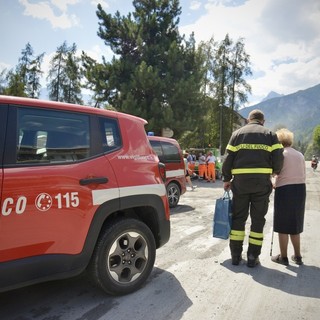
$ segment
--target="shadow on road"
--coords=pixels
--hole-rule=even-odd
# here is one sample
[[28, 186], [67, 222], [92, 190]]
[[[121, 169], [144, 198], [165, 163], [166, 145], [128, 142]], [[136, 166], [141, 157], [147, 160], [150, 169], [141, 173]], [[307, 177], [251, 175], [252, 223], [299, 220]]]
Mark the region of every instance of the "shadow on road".
[[171, 208], [170, 211], [170, 215], [181, 213], [184, 213], [194, 211], [195, 209], [194, 207], [187, 205], [178, 205], [174, 208]]
[[144, 286], [139, 290], [129, 295], [116, 297], [105, 294], [103, 291], [91, 284], [88, 278], [84, 275], [70, 279], [48, 282], [3, 293], [0, 294], [0, 319], [12, 320], [33, 319], [42, 320], [47, 319], [82, 320], [86, 319], [95, 320], [106, 319], [110, 320], [127, 319], [145, 319], [149, 320], [170, 319], [180, 319], [184, 313], [192, 304], [191, 300], [187, 297], [185, 292], [180, 283], [173, 274], [158, 268], [154, 268], [149, 278]]
[[271, 287], [278, 290], [294, 295], [315, 298], [320, 298], [320, 276], [319, 278], [320, 268], [313, 266], [304, 265], [298, 266], [295, 265], [283, 266], [284, 271], [268, 268], [262, 265], [259, 265], [254, 268], [248, 268], [244, 261], [238, 266], [234, 266], [231, 264], [231, 260], [227, 260], [220, 264], [233, 272], [246, 274], [252, 277], [255, 281], [267, 287]]

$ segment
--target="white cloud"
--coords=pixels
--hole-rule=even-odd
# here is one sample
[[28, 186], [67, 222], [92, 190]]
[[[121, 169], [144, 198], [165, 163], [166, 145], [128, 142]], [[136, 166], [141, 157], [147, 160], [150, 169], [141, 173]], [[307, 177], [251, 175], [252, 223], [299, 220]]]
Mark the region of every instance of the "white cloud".
[[196, 0], [192, 0], [194, 1], [191, 1], [190, 5], [190, 9], [193, 10], [198, 10], [201, 6], [201, 2]]
[[[38, 3], [29, 3], [28, 0], [19, 0], [20, 4], [24, 6], [25, 10], [24, 11], [24, 15], [30, 16], [37, 19], [46, 20], [50, 22], [53, 28], [67, 29], [71, 27], [79, 25], [79, 20], [76, 15], [72, 14], [71, 15], [67, 13], [68, 5], [73, 5], [79, 2], [79, 0], [72, 0], [64, 1], [62, 0], [42, 1]], [[60, 14], [54, 14], [57, 9], [62, 12]]]
[[261, 99], [271, 91], [275, 91], [281, 94], [288, 94], [320, 83], [320, 61], [318, 57], [320, 50], [320, 4], [319, 0], [256, 0], [240, 1], [237, 6], [231, 5], [233, 1], [218, 1], [214, 0], [208, 2], [205, 6], [207, 12], [194, 23], [180, 28], [181, 33], [188, 35], [194, 30], [197, 42], [202, 41], [207, 41], [213, 36], [216, 41], [222, 41], [227, 33], [234, 40], [244, 37], [245, 49], [251, 58], [252, 68], [255, 75], [259, 75], [259, 78], [247, 79], [252, 87], [253, 95]]
[[275, 41], [281, 42], [294, 43], [300, 42], [307, 43], [319, 34], [319, 2], [314, 0], [307, 0], [303, 1], [299, 0], [285, 0], [279, 1], [272, 0], [267, 2], [262, 12], [260, 19], [260, 23], [265, 27], [265, 31], [275, 39]]
[[53, 5], [60, 9], [61, 11], [66, 12], [68, 8], [68, 5], [74, 5], [80, 2], [78, 1], [80, 0], [51, 0], [52, 5]]

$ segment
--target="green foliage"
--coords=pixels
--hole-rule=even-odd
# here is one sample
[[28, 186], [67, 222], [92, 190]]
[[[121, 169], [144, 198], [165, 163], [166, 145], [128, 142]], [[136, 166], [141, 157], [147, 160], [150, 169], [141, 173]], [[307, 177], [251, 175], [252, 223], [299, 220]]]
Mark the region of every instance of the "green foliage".
[[41, 70], [41, 64], [43, 59], [44, 53], [38, 56], [34, 56], [33, 50], [30, 44], [28, 42], [24, 50], [22, 50], [21, 55], [19, 62], [15, 69], [16, 70], [12, 69], [8, 71], [4, 70], [1, 73], [1, 83], [0, 90], [2, 94], [25, 97], [38, 98], [40, 93], [41, 86], [40, 82], [40, 78], [43, 72]]
[[297, 141], [294, 140], [293, 147], [294, 148], [299, 151], [306, 156], [308, 148], [308, 144], [304, 141], [299, 140]]
[[[95, 84], [90, 86], [95, 92], [95, 97], [100, 101], [106, 101], [120, 111], [140, 116], [148, 120], [147, 130], [151, 130], [160, 135], [163, 128], [173, 128], [176, 139], [186, 130], [197, 125], [198, 115], [202, 113], [202, 97], [201, 88], [204, 78], [202, 70], [199, 66], [202, 62], [201, 58], [196, 49], [193, 35], [187, 40], [180, 36], [177, 28], [181, 11], [178, 0], [158, 1], [146, 1], [137, 0], [133, 1], [135, 11], [126, 17], [122, 16], [118, 12], [113, 16], [106, 13], [99, 4], [97, 14], [100, 21], [98, 34], [116, 55], [110, 63], [97, 64], [88, 57], [83, 55], [84, 72], [89, 84], [93, 80]], [[101, 83], [93, 79], [100, 79]]]
[[106, 81], [110, 75], [109, 64], [105, 63], [98, 63], [84, 52], [82, 50], [81, 60], [83, 68], [81, 70], [82, 74], [86, 81], [83, 87], [89, 89], [93, 94], [92, 98], [94, 106], [100, 106], [104, 104], [107, 99], [106, 97], [110, 97], [110, 100], [112, 100], [112, 92], [108, 89]]
[[219, 145], [219, 109], [218, 102], [212, 98], [206, 97], [203, 102], [203, 104], [208, 111], [198, 116], [198, 121], [196, 125], [188, 130], [179, 138], [179, 142], [183, 149], [196, 148], [204, 148], [215, 147]]
[[0, 72], [0, 94], [4, 94], [5, 88], [6, 90], [6, 82], [7, 84], [6, 75], [7, 71], [8, 70], [4, 69]]
[[315, 127], [313, 131], [313, 143], [316, 148], [320, 149], [320, 125], [319, 125]]
[[27, 95], [25, 91], [25, 83], [23, 78], [19, 72], [17, 71], [10, 70], [7, 74], [6, 79], [7, 86], [3, 89], [3, 94], [8, 95], [15, 96], [26, 97]]
[[28, 72], [26, 87], [27, 93], [29, 97], [33, 98], [37, 98], [39, 97], [41, 88], [40, 79], [43, 72], [41, 69], [41, 65], [43, 60], [44, 53], [35, 58], [35, 59], [31, 61]]
[[58, 47], [56, 53], [53, 57], [50, 62], [50, 67], [49, 74], [47, 78], [48, 82], [49, 96], [50, 100], [57, 101], [72, 103], [82, 103], [81, 92], [81, 83], [82, 73], [79, 71], [80, 59], [75, 56], [76, 51], [77, 47], [74, 43], [70, 48], [65, 41], [61, 46]]
[[315, 155], [319, 157], [320, 155], [320, 148], [316, 146], [312, 143], [310, 143], [307, 148], [304, 154], [305, 158], [305, 159], [310, 161], [313, 155]]
[[313, 139], [311, 143], [310, 142], [304, 154], [306, 160], [311, 160], [312, 156], [315, 155], [319, 157], [320, 155], [320, 125], [318, 125], [314, 128], [313, 133]]
[[[217, 102], [219, 107], [215, 111], [215, 136], [218, 131], [218, 141], [215, 141], [216, 137], [212, 138], [215, 147], [220, 146], [222, 154], [234, 127], [237, 117], [235, 113], [241, 105], [247, 101], [247, 93], [251, 92], [251, 89], [244, 78], [251, 74], [249, 55], [245, 53], [243, 39], [240, 38], [236, 43], [227, 34], [221, 43], [215, 42], [213, 36], [208, 42], [200, 44], [199, 49], [205, 62], [204, 65], [206, 77], [204, 90], [206, 94], [212, 96]], [[211, 108], [208, 109], [209, 113]]]

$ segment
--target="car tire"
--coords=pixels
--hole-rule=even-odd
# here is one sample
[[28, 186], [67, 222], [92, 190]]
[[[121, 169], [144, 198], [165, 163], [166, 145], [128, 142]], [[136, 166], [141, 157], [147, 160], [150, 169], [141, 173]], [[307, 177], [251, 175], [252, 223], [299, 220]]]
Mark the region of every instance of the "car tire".
[[93, 281], [107, 293], [113, 295], [122, 295], [130, 293], [139, 289], [149, 276], [153, 268], [156, 254], [156, 246], [154, 237], [150, 229], [141, 221], [134, 219], [121, 219], [115, 221], [101, 232], [96, 245], [88, 270]]
[[179, 186], [176, 183], [172, 182], [167, 186], [167, 195], [170, 208], [172, 208], [176, 207], [180, 199], [180, 196], [181, 194]]

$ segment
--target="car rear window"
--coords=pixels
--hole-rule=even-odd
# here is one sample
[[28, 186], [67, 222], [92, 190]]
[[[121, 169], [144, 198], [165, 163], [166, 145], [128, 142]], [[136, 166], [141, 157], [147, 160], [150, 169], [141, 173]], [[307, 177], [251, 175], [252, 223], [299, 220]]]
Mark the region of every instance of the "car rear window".
[[162, 141], [154, 141], [150, 140], [150, 142], [154, 150], [157, 154], [159, 158], [160, 161], [164, 163], [180, 163], [181, 161], [180, 153], [178, 147], [173, 144], [168, 142]]

